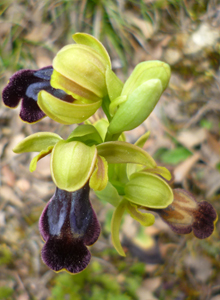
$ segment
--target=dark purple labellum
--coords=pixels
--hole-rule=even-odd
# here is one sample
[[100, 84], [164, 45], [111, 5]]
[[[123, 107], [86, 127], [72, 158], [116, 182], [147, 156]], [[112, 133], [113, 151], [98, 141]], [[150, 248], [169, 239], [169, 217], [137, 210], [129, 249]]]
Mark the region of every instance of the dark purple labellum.
[[74, 192], [68, 192], [57, 188], [54, 195], [47, 205], [43, 212], [39, 222], [39, 226], [41, 234], [45, 242], [45, 244], [42, 250], [42, 259], [53, 271], [59, 271], [65, 269], [71, 273], [77, 273], [85, 269], [89, 262], [91, 257], [90, 253], [86, 246], [90, 246], [98, 239], [100, 232], [100, 226], [89, 199], [89, 185], [87, 184], [82, 188]]
[[38, 93], [42, 90], [44, 90], [56, 97], [64, 101], [73, 102], [72, 96], [68, 95], [63, 91], [58, 89], [54, 89], [50, 84], [50, 81], [53, 70], [53, 66], [49, 66], [38, 70], [21, 70], [15, 73], [10, 79], [8, 85], [4, 89], [2, 93], [2, 98], [5, 105], [11, 108], [17, 107], [21, 99], [22, 102], [21, 105], [20, 118], [25, 122], [32, 123], [36, 122], [45, 117], [44, 113], [39, 107], [37, 103]]

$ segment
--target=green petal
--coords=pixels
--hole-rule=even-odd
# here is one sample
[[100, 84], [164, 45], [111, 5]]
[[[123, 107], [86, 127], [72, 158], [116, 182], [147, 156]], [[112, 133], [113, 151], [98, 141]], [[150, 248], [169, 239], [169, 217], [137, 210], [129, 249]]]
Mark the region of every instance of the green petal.
[[120, 105], [117, 111], [111, 121], [108, 131], [112, 134], [120, 133], [121, 132], [131, 130], [143, 123], [147, 118], [150, 114], [159, 100], [163, 90], [162, 87], [161, 81], [157, 79], [153, 79], [145, 82], [134, 90], [128, 97], [127, 101]]
[[51, 153], [54, 146], [49, 146], [46, 150], [42, 150], [39, 154], [32, 159], [29, 167], [30, 172], [31, 172], [35, 171], [37, 166], [37, 162], [42, 158]]
[[83, 87], [76, 82], [72, 81], [72, 80], [65, 77], [55, 70], [54, 70], [52, 74], [50, 82], [51, 86], [55, 88], [56, 89], [60, 89], [65, 91], [65, 92], [73, 97], [73, 101], [75, 98], [83, 103], [88, 103], [95, 102], [101, 99], [99, 97], [91, 91], [86, 88]]
[[133, 204], [132, 203], [128, 201], [127, 204], [127, 209], [132, 218], [139, 222], [142, 226], [150, 226], [154, 224], [155, 220], [155, 216], [153, 214], [149, 213], [143, 213], [140, 211], [138, 209], [137, 205]]
[[114, 72], [108, 67], [106, 71], [106, 84], [109, 97], [111, 102], [116, 98], [119, 97], [122, 91], [123, 85], [122, 81], [118, 78]]
[[53, 180], [57, 187], [64, 190], [72, 192], [82, 188], [89, 179], [94, 169], [96, 161], [97, 155], [97, 151], [95, 146], [90, 147], [80, 142], [76, 141], [69, 142], [67, 141], [61, 141], [57, 143], [52, 152], [51, 159], [51, 172]]
[[13, 150], [13, 152], [17, 153], [32, 152], [39, 152], [46, 149], [50, 146], [53, 146], [59, 141], [63, 139], [58, 135], [54, 133], [46, 132], [37, 132], [39, 133], [35, 133], [27, 137], [17, 145], [16, 146]]
[[104, 59], [109, 67], [111, 68], [111, 61], [109, 56], [108, 53], [105, 48], [96, 38], [91, 35], [84, 33], [75, 33], [72, 37], [74, 41], [78, 44], [81, 44], [86, 45], [92, 48], [100, 54]]
[[99, 156], [97, 156], [96, 168], [93, 173], [90, 179], [89, 184], [91, 188], [95, 191], [99, 191], [104, 190], [108, 182], [108, 165], [106, 161], [103, 157]]
[[112, 242], [114, 246], [118, 253], [122, 256], [126, 256], [124, 251], [122, 247], [120, 242], [119, 235], [120, 226], [122, 219], [124, 213], [126, 209], [126, 205], [127, 201], [126, 200], [122, 200], [116, 208], [114, 212], [112, 217], [111, 226]]
[[154, 160], [147, 152], [140, 148], [135, 145], [130, 144], [126, 142], [116, 141], [114, 142], [106, 142], [97, 146], [98, 154], [102, 156], [106, 159], [108, 163], [112, 164], [113, 163], [131, 163], [140, 164], [150, 168], [153, 168], [157, 166], [155, 161]]
[[167, 180], [169, 180], [167, 181], [171, 180], [172, 176], [170, 172], [167, 168], [160, 166], [155, 167], [157, 168], [152, 169], [148, 169], [146, 168], [141, 171], [142, 172], [146, 172], [150, 173], [157, 174], [163, 177]]
[[158, 79], [161, 81], [162, 85], [162, 90], [165, 90], [169, 82], [169, 81], [171, 74], [170, 66], [167, 64], [161, 61], [148, 61], [140, 63], [135, 67], [135, 68], [130, 76], [124, 85], [121, 95], [126, 95], [130, 94], [138, 87], [145, 82], [152, 79]]
[[68, 125], [73, 124], [80, 123], [84, 121], [94, 114], [96, 111], [101, 105], [101, 100], [98, 101], [90, 104], [79, 104], [69, 103], [61, 100], [55, 97], [43, 90], [38, 94], [38, 99], [37, 103], [44, 113], [52, 119], [62, 124]]
[[83, 124], [74, 129], [70, 135], [69, 134], [68, 140], [75, 141], [73, 140], [77, 141], [77, 140], [82, 142], [88, 145], [89, 146], [95, 144], [99, 144], [103, 142], [103, 141], [99, 133], [96, 128], [93, 125]]
[[164, 208], [171, 204], [173, 200], [173, 194], [172, 190], [168, 184], [164, 180], [157, 176], [153, 174], [149, 173], [145, 173], [139, 172], [140, 173], [135, 173], [131, 175], [130, 181], [125, 185], [125, 198], [134, 203], [144, 207], [153, 208]]
[[121, 200], [121, 199], [118, 193], [116, 188], [109, 182], [108, 182], [104, 190], [100, 191], [95, 191], [96, 196], [100, 199], [111, 204], [112, 205], [116, 207], [119, 203]]

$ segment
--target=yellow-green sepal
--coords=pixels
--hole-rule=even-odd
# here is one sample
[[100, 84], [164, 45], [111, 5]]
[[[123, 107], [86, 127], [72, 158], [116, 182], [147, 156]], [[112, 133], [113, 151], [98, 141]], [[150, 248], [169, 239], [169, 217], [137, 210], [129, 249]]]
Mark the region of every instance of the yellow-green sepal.
[[128, 200], [122, 199], [118, 206], [116, 208], [113, 214], [111, 222], [111, 233], [112, 241], [113, 245], [117, 251], [121, 256], [126, 256], [124, 251], [121, 245], [119, 237], [119, 232], [122, 219], [124, 213], [126, 209], [126, 205], [127, 201]]
[[[70, 84], [70, 89], [69, 90], [77, 96], [77, 93], [75, 89], [75, 85], [77, 84], [77, 91], [79, 90], [78, 87], [81, 87], [82, 92], [84, 90], [92, 92], [95, 95], [100, 98], [103, 98], [107, 93], [105, 78], [105, 74], [108, 63], [98, 52], [91, 47], [84, 44], [72, 44], [63, 47], [56, 55], [53, 61], [53, 69], [61, 75], [59, 76], [63, 76], [63, 83], [67, 79]], [[51, 79], [51, 85], [55, 88], [57, 88], [56, 82], [56, 78], [53, 78], [54, 74], [53, 72]], [[72, 81], [73, 85], [71, 85]]]
[[100, 199], [104, 201], [109, 203], [115, 207], [118, 205], [121, 200], [121, 198], [118, 193], [117, 189], [109, 182], [108, 182], [105, 188], [101, 191], [95, 191], [96, 196]]
[[122, 82], [117, 76], [111, 69], [112, 68], [107, 67], [106, 72], [106, 84], [109, 98], [111, 102], [116, 98], [120, 96], [121, 93], [123, 88], [123, 84]]
[[162, 179], [158, 176], [154, 174], [145, 172], [138, 172], [131, 175], [130, 180], [124, 187], [125, 196], [124, 197], [131, 202], [136, 204], [140, 206], [151, 208], [158, 208], [156, 209], [164, 208], [171, 204], [173, 200], [173, 194], [172, 190], [168, 184]]
[[108, 131], [111, 135], [134, 129], [145, 121], [150, 114], [159, 100], [163, 90], [161, 81], [158, 79], [152, 79], [143, 83], [139, 86], [130, 94], [125, 102], [121, 104], [111, 120]]
[[128, 201], [127, 202], [127, 210], [131, 216], [131, 217], [137, 221], [143, 226], [150, 226], [154, 224], [155, 220], [155, 216], [153, 214], [149, 213], [144, 213], [138, 210], [138, 206], [135, 204]]
[[78, 141], [70, 141], [72, 142], [64, 141], [60, 141], [54, 146], [51, 156], [51, 172], [52, 178], [56, 186], [59, 188], [70, 192], [75, 191], [83, 187], [89, 179], [94, 169], [96, 163], [97, 155], [97, 151], [95, 146], [90, 147]]
[[99, 133], [96, 128], [92, 125], [87, 124], [83, 124], [81, 125], [76, 127], [68, 137], [67, 141], [77, 141], [77, 140], [82, 142], [89, 146], [102, 143], [103, 141]]
[[31, 172], [35, 171], [37, 166], [37, 162], [42, 158], [51, 153], [54, 146], [49, 146], [47, 149], [40, 151], [40, 153], [32, 159], [29, 167], [30, 172]]
[[122, 91], [121, 95], [126, 95], [130, 94], [137, 88], [145, 82], [149, 80], [155, 79], [159, 79], [161, 81], [162, 87], [162, 91], [164, 91], [168, 85], [171, 74], [170, 66], [164, 62], [155, 60], [153, 61], [147, 61], [140, 63], [137, 65], [128, 79], [125, 83]]
[[106, 186], [108, 182], [108, 165], [106, 160], [102, 157], [98, 155], [97, 158], [97, 159], [94, 172], [93, 172], [91, 177], [89, 181], [89, 186], [95, 191], [101, 191], [106, 188]]
[[60, 136], [54, 133], [48, 132], [37, 132], [39, 133], [35, 133], [27, 137], [23, 140], [17, 145], [15, 147], [13, 150], [13, 152], [17, 153], [32, 152], [39, 152], [43, 150], [46, 150], [49, 146], [53, 146], [62, 139]]
[[97, 146], [98, 154], [102, 156], [106, 159], [108, 163], [112, 164], [113, 163], [132, 163], [144, 165], [146, 167], [150, 168], [154, 168], [157, 166], [155, 161], [154, 160], [147, 152], [135, 145], [130, 144], [130, 143], [120, 141], [116, 141], [114, 142], [106, 142], [101, 144]]
[[97, 101], [93, 103], [69, 103], [61, 100], [55, 97], [47, 92], [43, 90], [38, 94], [38, 99], [37, 103], [43, 112], [52, 119], [62, 124], [68, 125], [73, 124], [80, 123], [84, 121], [94, 114], [96, 111], [101, 105], [101, 100]]
[[97, 40], [96, 38], [91, 35], [84, 33], [76, 33], [72, 35], [73, 40], [78, 44], [82, 44], [88, 46], [92, 48], [96, 51], [103, 57], [106, 62], [106, 63], [111, 69], [111, 61], [108, 53], [102, 43]]

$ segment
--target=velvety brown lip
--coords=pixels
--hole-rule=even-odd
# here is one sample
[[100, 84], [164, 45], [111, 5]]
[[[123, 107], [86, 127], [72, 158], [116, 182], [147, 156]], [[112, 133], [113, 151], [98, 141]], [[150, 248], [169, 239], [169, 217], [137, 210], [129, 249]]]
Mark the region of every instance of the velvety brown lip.
[[45, 264], [53, 270], [58, 271], [65, 269], [71, 273], [77, 273], [86, 268], [90, 261], [91, 257], [90, 251], [85, 247], [94, 244], [100, 235], [100, 227], [95, 213], [91, 205], [89, 198], [89, 187], [88, 183], [82, 188], [74, 192], [68, 192], [57, 188], [55, 193], [45, 208], [40, 219], [39, 224], [40, 232], [45, 242], [45, 244], [42, 250], [42, 258]]

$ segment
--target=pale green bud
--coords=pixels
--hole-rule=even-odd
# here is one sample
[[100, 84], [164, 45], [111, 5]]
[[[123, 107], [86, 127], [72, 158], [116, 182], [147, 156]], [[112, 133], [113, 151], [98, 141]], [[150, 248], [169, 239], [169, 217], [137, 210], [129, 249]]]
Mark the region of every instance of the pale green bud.
[[145, 62], [139, 63], [135, 68], [130, 76], [124, 85], [121, 95], [121, 96], [130, 94], [143, 83], [149, 80], [154, 79], [159, 79], [161, 82], [163, 91], [167, 88], [171, 74], [170, 66], [167, 64], [161, 61], [147, 61]]
[[113, 135], [120, 133], [124, 131], [131, 130], [142, 124], [150, 114], [156, 105], [159, 100], [161, 95], [166, 88], [169, 82], [170, 76], [170, 67], [166, 63], [158, 61], [147, 61], [139, 64], [134, 70], [129, 78], [126, 82], [122, 90], [121, 95], [112, 101], [109, 108], [110, 112], [113, 117], [110, 123], [109, 130], [109, 134]]

